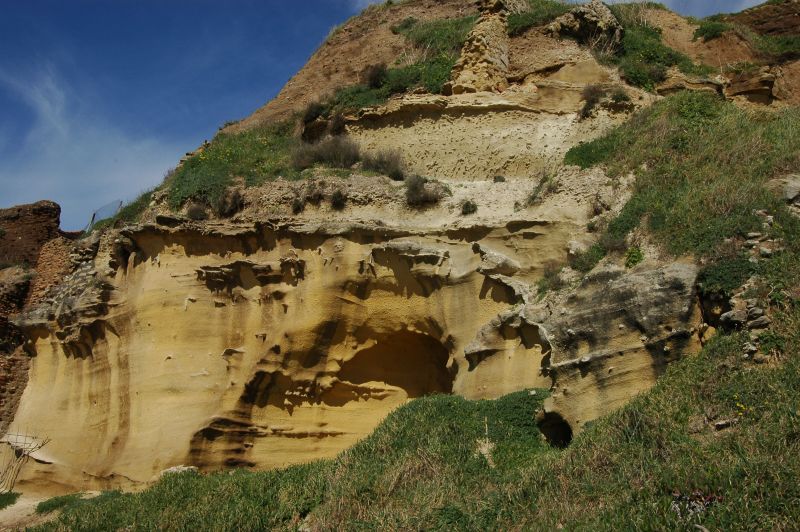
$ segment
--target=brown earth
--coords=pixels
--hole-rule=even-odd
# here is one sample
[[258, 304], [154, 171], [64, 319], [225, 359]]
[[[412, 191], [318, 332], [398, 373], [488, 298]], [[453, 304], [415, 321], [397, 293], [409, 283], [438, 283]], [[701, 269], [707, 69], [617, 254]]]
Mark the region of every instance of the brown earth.
[[648, 9], [645, 15], [648, 21], [662, 30], [663, 40], [666, 45], [690, 57], [693, 61], [706, 64], [723, 70], [726, 66], [743, 62], [756, 62], [758, 56], [747, 41], [734, 32], [727, 32], [720, 37], [707, 42], [701, 39], [694, 40], [694, 33], [697, 27], [681, 16], [675, 13], [660, 9]]
[[797, 35], [800, 31], [800, 0], [789, 0], [780, 4], [763, 4], [734, 15], [730, 16], [728, 20], [748, 27], [761, 35]]
[[422, 20], [429, 20], [460, 17], [477, 14], [477, 10], [473, 3], [462, 0], [412, 0], [393, 6], [380, 5], [372, 6], [334, 31], [296, 75], [292, 77], [274, 99], [240, 122], [225, 128], [224, 132], [234, 132], [246, 130], [261, 124], [285, 120], [312, 102], [325, 97], [339, 88], [357, 83], [361, 72], [368, 66], [381, 63], [392, 64], [399, 57], [406, 57], [413, 62], [416, 52], [403, 35], [395, 35], [390, 28], [407, 18], [412, 17]]
[[33, 204], [21, 205], [5, 209], [0, 209], [0, 264], [35, 264], [41, 248], [44, 243], [60, 235], [60, 208], [56, 203], [49, 201], [41, 201]]

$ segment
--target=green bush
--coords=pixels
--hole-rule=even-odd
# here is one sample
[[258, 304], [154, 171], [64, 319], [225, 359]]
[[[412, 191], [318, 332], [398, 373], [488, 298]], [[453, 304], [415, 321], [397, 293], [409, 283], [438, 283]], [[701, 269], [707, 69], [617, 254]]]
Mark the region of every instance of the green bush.
[[707, 42], [720, 37], [726, 32], [732, 29], [731, 25], [723, 22], [712, 20], [703, 20], [695, 31], [694, 34], [694, 40], [702, 39]]
[[15, 504], [20, 495], [19, 493], [10, 492], [0, 494], [0, 510]]
[[462, 203], [461, 207], [461, 211], [462, 215], [466, 216], [471, 215], [476, 213], [478, 209], [477, 204], [471, 200], [467, 200]]
[[290, 162], [290, 153], [296, 142], [292, 135], [294, 124], [291, 120], [278, 124], [263, 126], [239, 133], [219, 133], [204, 150], [185, 161], [167, 181], [169, 188], [168, 200], [171, 207], [177, 209], [190, 199], [210, 205], [217, 204], [230, 186], [234, 177], [244, 178], [247, 185], [255, 185], [267, 180], [282, 176], [290, 178], [298, 177]]
[[645, 259], [644, 254], [640, 248], [635, 246], [628, 249], [625, 256], [625, 264], [626, 268], [632, 268], [641, 263]]
[[571, 267], [577, 271], [585, 273], [590, 271], [606, 256], [607, 252], [605, 248], [600, 244], [596, 243], [586, 250], [578, 253], [573, 257], [571, 259], [570, 263]]
[[740, 287], [750, 276], [754, 271], [754, 267], [745, 256], [734, 256], [721, 258], [703, 268], [698, 275], [698, 286], [701, 293], [706, 296], [718, 295], [730, 298], [736, 289]]

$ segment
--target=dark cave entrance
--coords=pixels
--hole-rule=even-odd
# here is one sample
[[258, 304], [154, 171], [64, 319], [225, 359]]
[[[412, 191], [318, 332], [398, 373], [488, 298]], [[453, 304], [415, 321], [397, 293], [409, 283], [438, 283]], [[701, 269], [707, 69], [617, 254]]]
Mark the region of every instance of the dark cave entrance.
[[538, 427], [550, 445], [559, 448], [566, 448], [571, 443], [573, 436], [572, 428], [562, 416], [556, 413], [548, 412], [538, 421]]

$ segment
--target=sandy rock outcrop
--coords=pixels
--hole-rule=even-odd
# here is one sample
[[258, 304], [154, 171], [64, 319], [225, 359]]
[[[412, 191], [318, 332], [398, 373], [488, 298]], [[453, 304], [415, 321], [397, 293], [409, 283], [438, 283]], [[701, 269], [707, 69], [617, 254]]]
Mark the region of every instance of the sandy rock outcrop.
[[604, 41], [609, 47], [614, 47], [622, 40], [623, 28], [611, 11], [601, 0], [592, 0], [587, 4], [578, 6], [566, 14], [558, 18], [548, 25], [546, 29], [547, 33], [554, 36], [567, 36], [572, 37], [583, 43], [594, 43]]
[[461, 55], [452, 72], [452, 81], [445, 85], [444, 94], [457, 94], [488, 91], [502, 92], [508, 85], [509, 57], [509, 39], [507, 27], [508, 8], [504, 0], [478, 0], [480, 17], [467, 38], [462, 50]]

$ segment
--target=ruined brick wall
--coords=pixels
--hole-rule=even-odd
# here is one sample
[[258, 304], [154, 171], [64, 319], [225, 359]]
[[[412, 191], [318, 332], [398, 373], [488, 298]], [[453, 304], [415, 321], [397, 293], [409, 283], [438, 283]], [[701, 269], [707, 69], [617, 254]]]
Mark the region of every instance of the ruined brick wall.
[[0, 264], [28, 264], [32, 266], [36, 263], [40, 250], [45, 243], [60, 235], [60, 205], [50, 201], [42, 201], [32, 204], [22, 205], [0, 210]]

